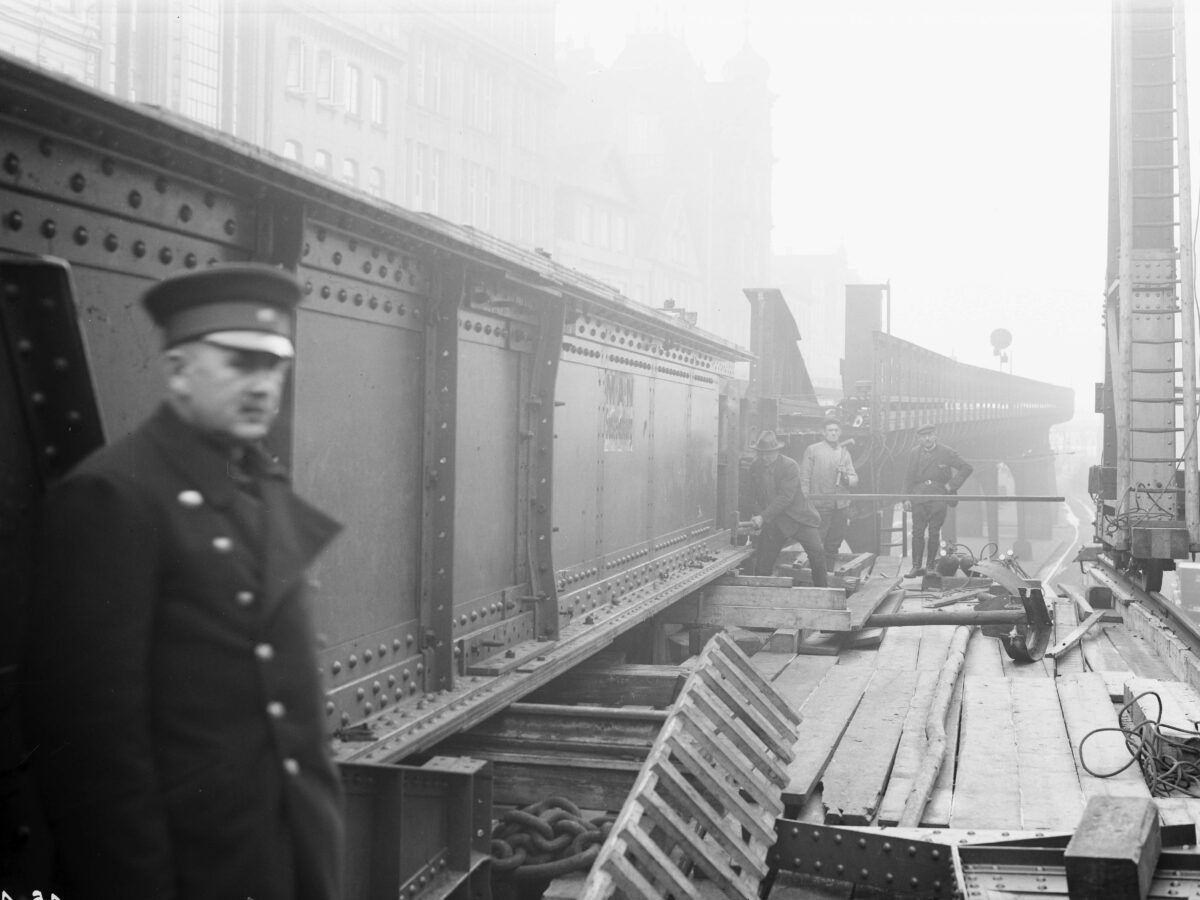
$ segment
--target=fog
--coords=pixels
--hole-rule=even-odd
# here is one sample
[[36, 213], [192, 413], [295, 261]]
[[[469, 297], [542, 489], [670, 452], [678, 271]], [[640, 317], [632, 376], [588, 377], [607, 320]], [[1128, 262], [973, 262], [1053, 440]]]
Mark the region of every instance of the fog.
[[[667, 27], [683, 38], [704, 69], [714, 73], [746, 40], [771, 66], [774, 135], [773, 246], [778, 253], [845, 250], [849, 265], [867, 282], [892, 282], [894, 334], [971, 364], [997, 367], [988, 336], [1000, 326], [1012, 332], [1011, 363], [1014, 373], [1075, 388], [1078, 413], [1090, 413], [1094, 381], [1103, 380], [1102, 298], [1106, 263], [1109, 131], [1110, 4], [1086, 0], [944, 0], [821, 2], [814, 0], [700, 1], [647, 5], [630, 0], [605, 3], [563, 0], [557, 9], [560, 39], [591, 44], [601, 59], [612, 59], [629, 31]], [[1200, 46], [1199, 11], [1189, 10], [1190, 46]]]

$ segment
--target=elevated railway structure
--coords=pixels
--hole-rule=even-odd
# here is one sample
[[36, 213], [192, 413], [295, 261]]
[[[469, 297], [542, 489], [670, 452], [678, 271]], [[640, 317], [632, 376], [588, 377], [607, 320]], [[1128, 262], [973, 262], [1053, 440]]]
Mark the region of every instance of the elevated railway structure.
[[[848, 284], [846, 292], [846, 338], [843, 372], [845, 398], [837, 410], [821, 409], [802, 361], [802, 339], [779, 290], [747, 289], [753, 313], [751, 346], [756, 356], [743, 420], [748, 433], [759, 427], [777, 427], [797, 459], [806, 445], [821, 439], [821, 428], [828, 415], [838, 416], [859, 477], [858, 495], [903, 494], [906, 466], [917, 443], [917, 429], [935, 424], [940, 440], [953, 447], [976, 469], [962, 493], [999, 497], [999, 467], [1003, 463], [1012, 475], [1016, 496], [1051, 497], [1057, 493], [1054, 458], [1049, 439], [1050, 427], [1068, 421], [1074, 414], [1074, 390], [960, 362], [884, 332], [882, 286]], [[895, 529], [896, 499], [856, 501], [848, 539], [853, 549], [878, 552], [901, 551], [903, 544]], [[999, 543], [998, 502], [964, 501], [954, 514], [963, 529]], [[1016, 540], [1026, 542], [1049, 537], [1055, 511], [1047, 502], [1019, 503]], [[955, 532], [953, 516], [948, 531]]]

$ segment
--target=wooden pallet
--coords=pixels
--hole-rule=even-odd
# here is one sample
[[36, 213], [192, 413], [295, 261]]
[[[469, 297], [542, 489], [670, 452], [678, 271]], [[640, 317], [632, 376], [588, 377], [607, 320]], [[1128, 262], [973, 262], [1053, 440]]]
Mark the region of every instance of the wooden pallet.
[[791, 761], [799, 716], [767, 683], [729, 636], [718, 634], [707, 645], [681, 693], [585, 883], [582, 898], [592, 900], [621, 896], [635, 900], [660, 900], [664, 897], [699, 898], [715, 886], [722, 896], [757, 900], [760, 880], [767, 874], [766, 854], [775, 841], [774, 820], [782, 812], [781, 789], [788, 784], [787, 765]]

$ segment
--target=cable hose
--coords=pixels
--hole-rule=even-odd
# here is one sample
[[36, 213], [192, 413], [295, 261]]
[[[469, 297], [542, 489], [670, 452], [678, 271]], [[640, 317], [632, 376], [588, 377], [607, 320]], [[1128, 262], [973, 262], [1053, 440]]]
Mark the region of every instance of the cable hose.
[[[1163, 710], [1161, 697], [1155, 691], [1145, 691], [1135, 697], [1122, 707], [1118, 714], [1119, 722], [1124, 723], [1131, 720], [1130, 710], [1142, 697], [1152, 696], [1158, 703], [1158, 715], [1136, 726], [1102, 727], [1088, 732], [1080, 741], [1078, 750], [1080, 765], [1090, 775], [1101, 778], [1116, 777], [1137, 762], [1153, 795], [1159, 797], [1181, 793], [1187, 796], [1200, 798], [1200, 770], [1200, 757], [1191, 761], [1181, 758], [1183, 753], [1197, 757], [1197, 747], [1180, 738], [1173, 737], [1168, 731], [1177, 732], [1190, 738], [1200, 738], [1200, 734], [1161, 722]], [[1088, 765], [1084, 757], [1084, 746], [1091, 737], [1106, 732], [1114, 732], [1123, 735], [1130, 760], [1111, 772], [1097, 772]]]
[[585, 871], [591, 867], [611, 829], [616, 816], [607, 814], [586, 818], [578, 807], [568, 799], [554, 796], [525, 807], [504, 811], [494, 829], [491, 842], [492, 872], [499, 877], [524, 882], [549, 880], [577, 871]]

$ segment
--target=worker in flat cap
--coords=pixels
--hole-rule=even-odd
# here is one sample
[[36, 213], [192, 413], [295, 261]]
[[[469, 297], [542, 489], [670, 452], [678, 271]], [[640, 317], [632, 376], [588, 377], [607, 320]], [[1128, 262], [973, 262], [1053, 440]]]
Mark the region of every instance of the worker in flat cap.
[[[938, 442], [936, 426], [929, 424], [917, 428], [918, 445], [912, 452], [906, 474], [905, 493], [936, 496], [954, 495], [974, 470], [955, 450]], [[949, 504], [953, 502], [942, 499], [905, 501], [905, 509], [911, 511], [912, 570], [905, 577], [919, 577], [934, 566], [940, 547], [940, 531], [946, 517]], [[922, 566], [926, 545], [928, 549], [927, 564]]]
[[751, 447], [757, 455], [749, 468], [748, 474], [755, 513], [751, 519], [752, 525], [759, 530], [752, 572], [757, 575], [772, 575], [782, 547], [797, 540], [807, 553], [814, 586], [827, 587], [827, 574], [820, 530], [820, 516], [801, 489], [801, 470], [796, 461], [781, 453], [783, 447], [774, 431], [764, 430]]
[[163, 335], [166, 402], [139, 428], [88, 458], [49, 491], [44, 509], [22, 705], [37, 783], [55, 844], [57, 893], [65, 898], [155, 898], [161, 900], [330, 900], [341, 896], [343, 827], [341, 786], [331, 758], [309, 603], [316, 602], [304, 570], [340, 529], [337, 523], [292, 492], [285, 473], [262, 446], [277, 416], [294, 353], [295, 309], [301, 294], [295, 277], [267, 265], [221, 265], [163, 281], [145, 292], [143, 305]]

